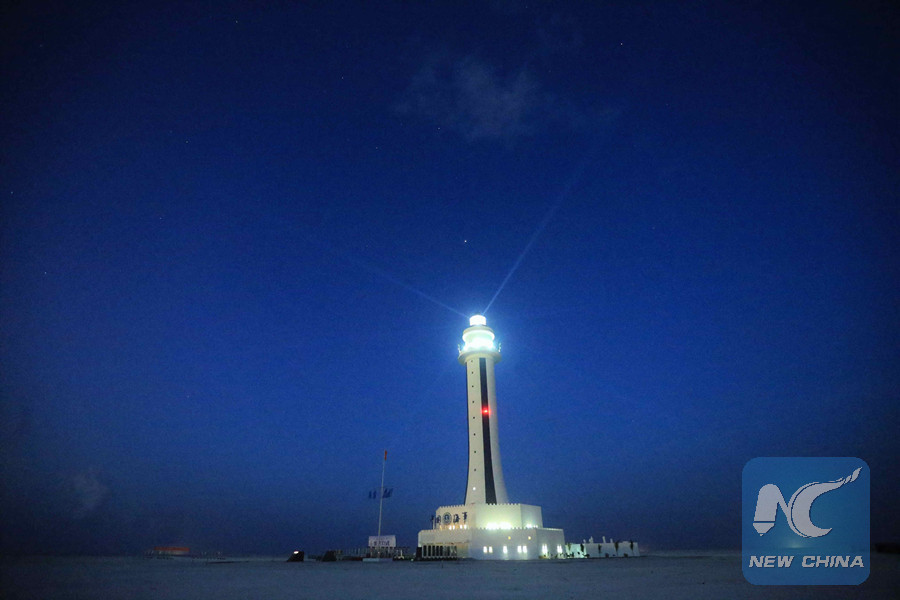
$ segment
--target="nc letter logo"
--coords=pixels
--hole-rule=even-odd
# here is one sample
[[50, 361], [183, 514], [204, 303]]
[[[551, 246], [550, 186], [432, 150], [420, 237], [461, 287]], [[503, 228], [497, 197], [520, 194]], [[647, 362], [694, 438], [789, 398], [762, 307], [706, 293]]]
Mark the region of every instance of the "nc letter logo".
[[870, 567], [870, 516], [869, 511], [871, 470], [862, 459], [850, 457], [760, 457], [748, 461], [743, 470], [741, 517], [743, 574], [747, 581], [756, 585], [858, 585], [868, 578]]
[[757, 532], [762, 536], [774, 526], [778, 507], [782, 510], [792, 531], [802, 537], [812, 538], [824, 536], [830, 532], [831, 528], [825, 529], [817, 527], [811, 520], [810, 510], [814, 501], [823, 494], [837, 489], [857, 479], [861, 470], [861, 466], [850, 475], [841, 479], [824, 483], [814, 482], [803, 485], [792, 495], [788, 503], [785, 503], [783, 496], [777, 485], [769, 483], [761, 487], [758, 494], [753, 525]]

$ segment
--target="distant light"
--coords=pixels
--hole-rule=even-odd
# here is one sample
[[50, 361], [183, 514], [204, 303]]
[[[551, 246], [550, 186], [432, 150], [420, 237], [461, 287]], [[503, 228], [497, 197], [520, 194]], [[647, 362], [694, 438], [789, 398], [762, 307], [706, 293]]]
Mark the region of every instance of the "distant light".
[[296, 550], [292, 553], [295, 554], [299, 554], [299, 550]]
[[473, 315], [469, 321], [471, 326], [486, 326], [486, 318], [481, 315]]
[[482, 412], [484, 415], [488, 415], [489, 413], [489, 408], [484, 408], [482, 411]]

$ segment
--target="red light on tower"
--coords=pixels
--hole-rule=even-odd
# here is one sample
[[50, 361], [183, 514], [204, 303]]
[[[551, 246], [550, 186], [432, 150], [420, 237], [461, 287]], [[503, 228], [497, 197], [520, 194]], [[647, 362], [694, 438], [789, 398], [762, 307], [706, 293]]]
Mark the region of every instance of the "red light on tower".
[[485, 415], [489, 415], [489, 408], [483, 408], [482, 413]]

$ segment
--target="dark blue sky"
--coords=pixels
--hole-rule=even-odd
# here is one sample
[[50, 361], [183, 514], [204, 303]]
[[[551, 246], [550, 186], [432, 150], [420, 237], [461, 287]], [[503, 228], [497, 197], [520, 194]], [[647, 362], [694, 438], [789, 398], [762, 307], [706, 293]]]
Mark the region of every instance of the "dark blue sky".
[[892, 3], [485, 3], [284, 3], [21, 3], [2, 14], [0, 105], [0, 401], [2, 552], [132, 552], [171, 542], [235, 553], [362, 546], [376, 526], [377, 506], [366, 495], [379, 480], [383, 448], [389, 450], [385, 528], [411, 547], [434, 507], [463, 501], [466, 470], [464, 373], [455, 356], [467, 315], [484, 310], [516, 263], [521, 261], [486, 314], [504, 349], [497, 371], [500, 442], [510, 500], [543, 505], [545, 521], [576, 541], [589, 535], [632, 536], [650, 548], [739, 547], [741, 467], [755, 456], [859, 456], [872, 467], [872, 540], [897, 540], [900, 313], [898, 8]]

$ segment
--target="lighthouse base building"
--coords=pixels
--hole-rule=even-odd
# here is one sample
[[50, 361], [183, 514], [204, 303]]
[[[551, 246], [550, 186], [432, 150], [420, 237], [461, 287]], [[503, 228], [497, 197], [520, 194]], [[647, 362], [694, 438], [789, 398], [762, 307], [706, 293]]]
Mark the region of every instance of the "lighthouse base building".
[[541, 507], [524, 504], [496, 504], [477, 503], [465, 505], [452, 505], [439, 507], [434, 516], [434, 525], [433, 529], [419, 531], [417, 557], [426, 560], [452, 559], [521, 560], [544, 558], [564, 558], [566, 550], [563, 529], [543, 528]]

